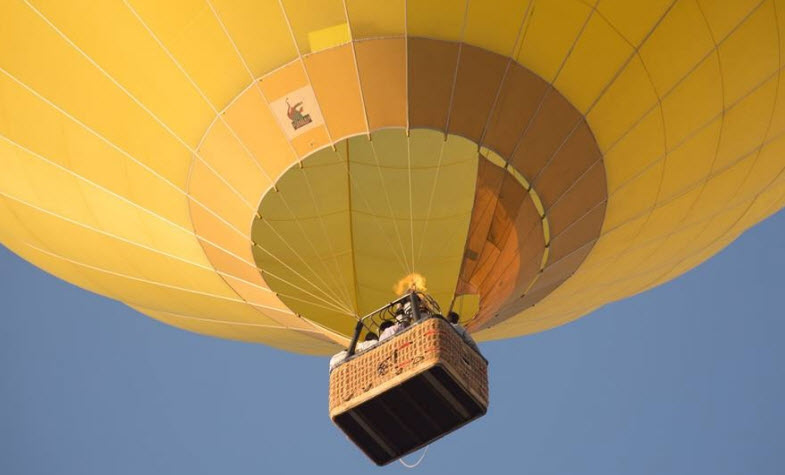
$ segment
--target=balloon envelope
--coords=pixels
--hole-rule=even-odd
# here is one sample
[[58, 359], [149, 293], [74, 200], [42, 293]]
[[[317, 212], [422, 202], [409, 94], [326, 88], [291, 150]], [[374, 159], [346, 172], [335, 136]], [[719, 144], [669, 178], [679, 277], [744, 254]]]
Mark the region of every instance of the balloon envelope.
[[363, 0], [157, 1], [8, 1], [0, 10], [0, 155], [0, 241], [30, 262], [76, 285], [123, 302], [158, 320], [199, 333], [263, 343], [297, 352], [326, 355], [347, 342], [356, 317], [387, 303], [412, 280], [454, 310], [479, 340], [515, 337], [567, 323], [602, 305], [659, 285], [702, 263], [751, 226], [785, 206], [785, 100], [781, 91], [784, 7], [774, 2], [639, 1], [517, 0], [503, 1]]

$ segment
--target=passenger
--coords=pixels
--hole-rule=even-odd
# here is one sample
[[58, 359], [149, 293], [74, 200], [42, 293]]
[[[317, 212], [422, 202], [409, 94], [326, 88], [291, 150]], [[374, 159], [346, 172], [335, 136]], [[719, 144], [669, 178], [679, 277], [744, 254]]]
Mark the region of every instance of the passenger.
[[[416, 316], [418, 316], [413, 310], [413, 308], [410, 302], [406, 300], [396, 314], [395, 317], [398, 322], [403, 324], [404, 328], [416, 322], [417, 320]], [[418, 311], [419, 317], [424, 317]]]
[[376, 333], [372, 332], [368, 332], [365, 337], [363, 342], [358, 343], [356, 347], [356, 352], [364, 351], [376, 345], [379, 341], [379, 337]]
[[476, 343], [463, 326], [459, 322], [459, 316], [456, 312], [450, 311], [447, 317], [447, 321], [452, 324], [453, 327], [463, 339], [466, 343], [479, 353], [480, 351]]
[[[355, 349], [355, 353], [364, 351], [373, 347], [379, 342], [379, 338], [377, 334], [373, 332], [369, 332], [364, 336], [364, 341], [357, 344]], [[348, 350], [343, 350], [332, 356], [329, 365], [330, 372], [339, 364], [347, 358], [348, 354]]]
[[379, 326], [380, 335], [379, 338], [379, 342], [385, 341], [403, 329], [404, 325], [401, 321], [397, 321], [385, 320]]

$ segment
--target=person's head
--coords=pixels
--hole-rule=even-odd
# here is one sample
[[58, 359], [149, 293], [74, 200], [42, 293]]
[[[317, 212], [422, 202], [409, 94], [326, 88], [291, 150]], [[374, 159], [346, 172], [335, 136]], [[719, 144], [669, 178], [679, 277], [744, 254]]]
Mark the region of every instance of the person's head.
[[448, 313], [447, 318], [448, 321], [453, 324], [458, 324], [460, 318], [458, 314], [452, 311]]
[[379, 338], [377, 334], [373, 332], [367, 332], [365, 336], [364, 341], [369, 341], [378, 340]]
[[389, 320], [384, 320], [379, 326], [379, 330], [380, 334], [382, 332], [393, 325], [394, 324], [393, 322]]

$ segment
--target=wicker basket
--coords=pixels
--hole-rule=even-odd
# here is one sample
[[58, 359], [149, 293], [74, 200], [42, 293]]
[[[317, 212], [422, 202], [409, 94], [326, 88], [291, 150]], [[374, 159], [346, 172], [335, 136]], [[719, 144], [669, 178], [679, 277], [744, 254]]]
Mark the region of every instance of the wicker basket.
[[415, 324], [388, 340], [344, 362], [335, 368], [330, 376], [329, 406], [331, 419], [376, 463], [382, 465], [409, 453], [485, 414], [488, 406], [487, 362], [480, 354], [467, 344], [449, 323], [440, 318], [430, 318]]

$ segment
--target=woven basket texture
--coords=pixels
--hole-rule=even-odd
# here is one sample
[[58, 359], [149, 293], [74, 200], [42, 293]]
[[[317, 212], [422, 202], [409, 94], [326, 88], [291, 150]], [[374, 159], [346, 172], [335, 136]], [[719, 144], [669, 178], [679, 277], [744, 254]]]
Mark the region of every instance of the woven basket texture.
[[440, 318], [430, 318], [415, 324], [391, 338], [359, 354], [337, 366], [330, 375], [329, 405], [331, 418], [371, 398], [436, 365], [442, 365], [464, 389], [468, 392], [486, 409], [488, 404], [488, 381], [486, 360], [464, 342], [460, 335], [452, 328], [451, 324]]

